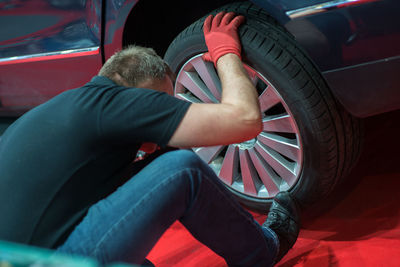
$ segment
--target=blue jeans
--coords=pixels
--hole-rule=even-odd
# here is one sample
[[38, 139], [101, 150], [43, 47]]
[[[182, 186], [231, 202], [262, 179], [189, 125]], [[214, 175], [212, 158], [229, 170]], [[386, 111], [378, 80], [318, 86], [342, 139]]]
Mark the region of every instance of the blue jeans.
[[178, 219], [194, 237], [224, 258], [229, 266], [271, 266], [277, 253], [279, 241], [274, 233], [269, 229], [260, 226], [248, 212], [244, 210], [230, 194], [212, 170], [193, 152], [186, 150], [178, 150], [163, 154], [153, 161], [113, 193], [90, 208], [87, 215], [71, 234], [63, 245], [59, 247], [58, 251], [66, 253], [93, 257], [102, 263], [117, 262], [125, 262], [137, 264], [141, 264], [149, 252], [163, 233]]

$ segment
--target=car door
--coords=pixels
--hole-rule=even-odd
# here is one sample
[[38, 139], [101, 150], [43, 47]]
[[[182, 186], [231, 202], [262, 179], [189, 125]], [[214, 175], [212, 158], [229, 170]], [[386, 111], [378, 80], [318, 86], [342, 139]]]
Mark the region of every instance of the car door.
[[8, 0], [0, 2], [0, 115], [13, 115], [21, 113], [43, 102], [65, 90], [81, 86], [97, 73], [102, 64], [101, 48], [101, 24], [102, 0]]

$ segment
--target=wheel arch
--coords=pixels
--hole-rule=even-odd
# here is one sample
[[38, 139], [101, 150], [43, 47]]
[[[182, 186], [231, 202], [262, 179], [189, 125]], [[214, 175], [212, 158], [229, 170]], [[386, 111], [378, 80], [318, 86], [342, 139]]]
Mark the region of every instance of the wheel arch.
[[[224, 5], [235, 2], [241, 2], [236, 0], [215, 0], [193, 1], [176, 0], [172, 1], [141, 0], [134, 6], [126, 20], [123, 33], [123, 46], [131, 44], [141, 45], [154, 48], [159, 55], [163, 56], [168, 46], [178, 34], [195, 21], [214, 10]], [[276, 21], [286, 21], [282, 16], [286, 16], [283, 10], [274, 9], [272, 5], [262, 6]], [[257, 1], [250, 1], [257, 5]], [[157, 35], [153, 34], [156, 30]], [[284, 25], [280, 23], [282, 27]]]
[[101, 47], [102, 49], [103, 63], [112, 55], [117, 51], [121, 49], [123, 45], [123, 31], [125, 27], [126, 22], [129, 15], [138, 2], [140, 0], [131, 0], [121, 1], [117, 3], [111, 0], [103, 0], [102, 3], [102, 21], [101, 26], [102, 38]]

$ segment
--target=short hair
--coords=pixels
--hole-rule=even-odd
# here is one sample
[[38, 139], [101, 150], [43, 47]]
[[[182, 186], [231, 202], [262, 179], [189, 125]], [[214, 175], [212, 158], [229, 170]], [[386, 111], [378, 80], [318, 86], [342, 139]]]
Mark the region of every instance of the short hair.
[[128, 85], [134, 87], [141, 83], [151, 79], [157, 79], [162, 80], [167, 74], [173, 79], [173, 74], [166, 62], [151, 48], [142, 47], [140, 46], [131, 45], [117, 52], [107, 60], [100, 70], [98, 75], [106, 77], [110, 79], [119, 85]]

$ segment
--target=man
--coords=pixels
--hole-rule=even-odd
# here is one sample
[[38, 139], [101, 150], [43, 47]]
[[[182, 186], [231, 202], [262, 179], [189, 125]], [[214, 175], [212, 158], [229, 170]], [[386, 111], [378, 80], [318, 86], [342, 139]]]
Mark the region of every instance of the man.
[[200, 241], [225, 259], [229, 266], [269, 266], [278, 261], [293, 246], [299, 231], [297, 206], [288, 193], [279, 194], [272, 205], [268, 218], [262, 227], [233, 199], [210, 168], [189, 150], [177, 150], [160, 155], [142, 169], [141, 162], [132, 163], [140, 146], [152, 152], [156, 146], [187, 147], [237, 143], [256, 137], [263, 128], [257, 94], [241, 63], [241, 47], [237, 31], [244, 18], [230, 13], [219, 13], [214, 17], [209, 15], [204, 24], [204, 33], [209, 52], [203, 57], [214, 62], [221, 80], [223, 94], [221, 104], [191, 104], [172, 97], [173, 84], [166, 63], [149, 48], [130, 47], [112, 56], [92, 81], [80, 88], [67, 91], [28, 112], [7, 129], [0, 142], [0, 239], [56, 249], [61, 252], [94, 257], [102, 263], [121, 261], [140, 264], [165, 230], [177, 219]]

